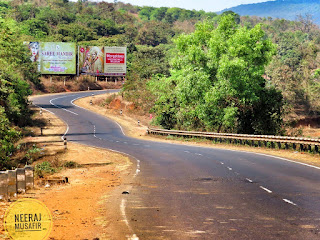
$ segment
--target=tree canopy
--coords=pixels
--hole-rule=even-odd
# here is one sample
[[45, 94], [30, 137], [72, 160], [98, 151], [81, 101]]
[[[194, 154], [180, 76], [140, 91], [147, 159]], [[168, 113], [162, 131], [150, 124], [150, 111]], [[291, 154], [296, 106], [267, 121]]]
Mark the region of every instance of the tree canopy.
[[194, 33], [188, 35], [182, 34], [175, 41], [175, 56], [171, 62], [170, 77], [156, 77], [149, 84], [157, 99], [154, 109], [157, 115], [157, 122], [167, 128], [196, 129], [261, 134], [273, 134], [279, 132], [281, 125], [281, 108], [283, 103], [281, 93], [270, 86], [266, 87], [266, 81], [263, 77], [265, 67], [277, 50], [270, 40], [265, 38], [265, 33], [258, 24], [250, 30], [237, 24], [233, 15], [226, 15], [221, 18], [217, 27], [211, 21], [205, 21], [197, 25]]

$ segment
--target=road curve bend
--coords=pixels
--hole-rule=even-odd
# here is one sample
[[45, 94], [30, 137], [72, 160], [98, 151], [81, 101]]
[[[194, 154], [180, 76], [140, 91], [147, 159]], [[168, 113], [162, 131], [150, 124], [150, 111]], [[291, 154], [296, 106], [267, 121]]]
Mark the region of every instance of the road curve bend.
[[134, 160], [135, 167], [127, 194], [121, 194], [116, 198], [119, 203], [119, 224], [124, 224], [127, 228], [126, 238], [131, 239], [284, 239], [320, 239], [320, 169], [315, 167], [300, 164], [275, 157], [244, 152], [139, 140], [125, 136], [119, 125], [107, 118], [74, 105], [72, 101], [78, 98], [115, 91], [114, 89], [96, 92], [82, 92], [38, 97], [33, 99], [34, 104], [53, 113], [63, 120], [69, 126], [66, 135], [68, 140], [83, 144], [109, 149], [130, 155]]

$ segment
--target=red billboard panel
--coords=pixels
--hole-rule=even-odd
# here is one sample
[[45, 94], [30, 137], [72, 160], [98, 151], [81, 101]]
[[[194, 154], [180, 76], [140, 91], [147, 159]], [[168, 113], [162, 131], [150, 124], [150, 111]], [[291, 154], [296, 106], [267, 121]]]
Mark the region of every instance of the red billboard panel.
[[109, 64], [124, 64], [125, 62], [125, 54], [123, 53], [106, 53], [106, 63]]

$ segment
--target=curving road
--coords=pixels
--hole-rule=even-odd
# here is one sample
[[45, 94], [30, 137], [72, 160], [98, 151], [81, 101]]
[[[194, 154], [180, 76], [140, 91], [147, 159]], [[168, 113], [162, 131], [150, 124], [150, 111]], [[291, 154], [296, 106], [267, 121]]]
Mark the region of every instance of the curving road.
[[52, 112], [65, 121], [68, 125], [67, 137], [69, 141], [110, 149], [128, 154], [134, 158], [134, 167], [132, 177], [126, 187], [130, 194], [122, 194], [118, 192], [114, 199], [119, 207], [119, 218], [117, 222], [119, 229], [126, 229], [123, 233], [114, 238], [127, 239], [308, 239], [320, 239], [320, 169], [279, 158], [258, 154], [227, 150], [172, 144], [138, 140], [125, 136], [118, 124], [104, 117], [76, 106], [72, 103], [74, 99], [107, 92], [86, 92], [37, 97], [33, 103]]

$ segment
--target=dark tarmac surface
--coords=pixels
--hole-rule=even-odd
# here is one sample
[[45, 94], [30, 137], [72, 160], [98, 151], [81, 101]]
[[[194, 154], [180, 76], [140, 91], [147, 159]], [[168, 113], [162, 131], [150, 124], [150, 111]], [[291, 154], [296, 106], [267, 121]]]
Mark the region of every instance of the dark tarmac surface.
[[[274, 157], [236, 151], [144, 141], [126, 137], [116, 123], [102, 116], [74, 106], [71, 101], [79, 97], [90, 96], [92, 92], [77, 93], [38, 97], [33, 100], [34, 104], [49, 110], [65, 121], [69, 127], [66, 137], [71, 141], [114, 150], [128, 154], [134, 158], [133, 176], [127, 186], [129, 194], [123, 194], [115, 198], [119, 207], [119, 220], [117, 224], [126, 224], [128, 231], [122, 235], [130, 239], [320, 239], [320, 169], [295, 163]], [[93, 94], [105, 93], [104, 90]]]

